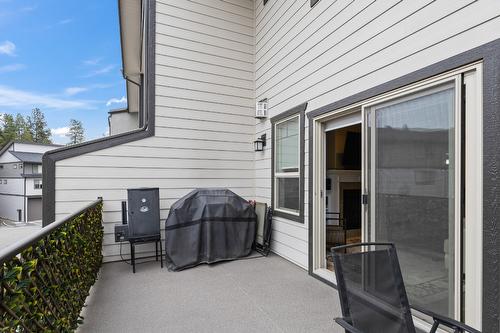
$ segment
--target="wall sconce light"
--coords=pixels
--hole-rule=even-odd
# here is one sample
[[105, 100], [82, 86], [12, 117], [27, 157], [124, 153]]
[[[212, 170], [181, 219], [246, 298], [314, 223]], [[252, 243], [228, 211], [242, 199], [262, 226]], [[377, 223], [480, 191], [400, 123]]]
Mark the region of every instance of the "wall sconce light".
[[263, 134], [262, 136], [255, 141], [254, 142], [254, 149], [256, 152], [260, 152], [264, 150], [264, 148], [266, 145], [266, 134]]

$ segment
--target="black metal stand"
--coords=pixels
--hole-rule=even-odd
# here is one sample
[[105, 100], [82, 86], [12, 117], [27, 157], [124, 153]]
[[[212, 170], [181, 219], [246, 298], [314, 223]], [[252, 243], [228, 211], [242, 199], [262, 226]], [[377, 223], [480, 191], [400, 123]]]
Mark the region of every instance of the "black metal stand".
[[254, 245], [254, 249], [259, 253], [266, 257], [267, 257], [271, 249], [271, 241], [272, 227], [273, 211], [272, 207], [266, 207], [266, 213], [264, 219], [263, 241], [262, 244], [258, 244], [256, 239]]
[[135, 273], [136, 272], [135, 267], [135, 245], [138, 244], [142, 244], [155, 242], [155, 249], [156, 261], [158, 261], [158, 242], [160, 245], [160, 258], [161, 268], [163, 268], [163, 252], [162, 247], [161, 236], [159, 235], [155, 235], [157, 236], [145, 237], [129, 239], [130, 244], [131, 248], [131, 261], [133, 269], [133, 273]]

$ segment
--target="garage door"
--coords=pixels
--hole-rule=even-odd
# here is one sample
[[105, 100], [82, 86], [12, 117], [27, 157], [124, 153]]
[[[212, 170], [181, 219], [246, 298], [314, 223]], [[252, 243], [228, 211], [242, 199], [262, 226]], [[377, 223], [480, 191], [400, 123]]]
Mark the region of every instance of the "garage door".
[[28, 221], [42, 220], [42, 199], [40, 198], [28, 198]]

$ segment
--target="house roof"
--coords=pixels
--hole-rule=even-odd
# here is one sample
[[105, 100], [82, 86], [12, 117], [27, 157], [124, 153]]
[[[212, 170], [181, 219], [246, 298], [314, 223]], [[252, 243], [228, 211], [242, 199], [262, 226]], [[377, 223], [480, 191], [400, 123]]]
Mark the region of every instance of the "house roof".
[[130, 111], [128, 109], [127, 107], [125, 108], [114, 109], [109, 111], [108, 110], [108, 114], [125, 113]]
[[41, 146], [58, 147], [62, 147], [62, 145], [50, 144], [36, 143], [32, 142], [20, 141], [11, 141], [4, 145], [0, 151], [0, 155], [1, 155], [5, 152], [14, 144], [21, 144], [34, 145]]
[[42, 160], [43, 154], [41, 153], [23, 152], [15, 151], [10, 151], [10, 153], [21, 161], [23, 162], [32, 163], [42, 163]]

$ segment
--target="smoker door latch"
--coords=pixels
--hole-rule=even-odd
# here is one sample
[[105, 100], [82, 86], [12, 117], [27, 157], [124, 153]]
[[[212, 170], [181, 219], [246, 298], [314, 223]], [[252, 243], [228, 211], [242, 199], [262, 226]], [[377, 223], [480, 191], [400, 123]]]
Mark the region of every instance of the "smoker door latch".
[[368, 194], [363, 194], [362, 197], [362, 204], [364, 205], [368, 205]]

